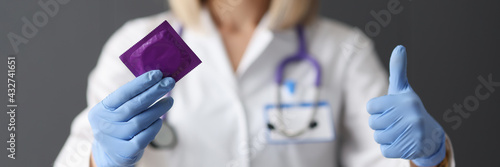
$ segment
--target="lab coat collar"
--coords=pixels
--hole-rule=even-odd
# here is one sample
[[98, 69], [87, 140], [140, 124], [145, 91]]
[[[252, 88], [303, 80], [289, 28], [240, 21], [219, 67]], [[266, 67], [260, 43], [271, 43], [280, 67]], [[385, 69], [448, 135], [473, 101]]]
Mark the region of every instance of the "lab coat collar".
[[[261, 56], [264, 51], [273, 39], [273, 33], [270, 28], [268, 13], [266, 13], [260, 21], [253, 34], [247, 46], [243, 56], [234, 75], [238, 78], [242, 77], [244, 74], [257, 59]], [[206, 7], [202, 8], [200, 19], [202, 31], [201, 32], [205, 35], [210, 37], [214, 39], [218, 44], [217, 48], [212, 48], [217, 51], [217, 55], [209, 55], [212, 56], [217, 56], [220, 62], [224, 62], [224, 67], [227, 71], [232, 72], [233, 70], [226, 51], [221, 35], [218, 30], [214, 22], [208, 9]]]
[[237, 76], [241, 77], [259, 57], [264, 55], [263, 54], [264, 50], [268, 47], [273, 38], [273, 33], [270, 29], [269, 26], [270, 28], [268, 13], [266, 13], [260, 21], [253, 34], [247, 46], [243, 56], [241, 60], [237, 70], [236, 71]]

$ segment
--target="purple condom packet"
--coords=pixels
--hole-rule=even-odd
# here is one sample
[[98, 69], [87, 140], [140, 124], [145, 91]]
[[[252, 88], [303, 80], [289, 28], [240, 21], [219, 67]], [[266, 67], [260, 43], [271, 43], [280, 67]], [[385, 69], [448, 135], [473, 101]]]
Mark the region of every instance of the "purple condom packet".
[[151, 70], [158, 70], [162, 71], [164, 77], [172, 77], [176, 82], [178, 81], [193, 69], [201, 63], [201, 61], [170, 25], [167, 21], [162, 23], [146, 36], [130, 48], [124, 53], [120, 57], [121, 60], [136, 77]]

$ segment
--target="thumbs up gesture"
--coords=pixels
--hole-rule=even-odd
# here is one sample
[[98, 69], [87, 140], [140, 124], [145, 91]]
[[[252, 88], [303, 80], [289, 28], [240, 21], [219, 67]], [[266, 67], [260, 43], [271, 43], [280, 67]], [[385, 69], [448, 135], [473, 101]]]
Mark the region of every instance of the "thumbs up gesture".
[[438, 164], [444, 159], [446, 151], [445, 146], [445, 134], [442, 128], [427, 112], [422, 102], [408, 82], [406, 71], [406, 64], [407, 57], [405, 47], [400, 45], [396, 47], [392, 53], [390, 61], [390, 75], [389, 80], [390, 82], [387, 95], [371, 99], [367, 104], [367, 110], [371, 115], [369, 121], [369, 126], [375, 131], [374, 136], [375, 141], [381, 145], [380, 147], [383, 155], [388, 158], [400, 158], [412, 160], [417, 166], [433, 166]]

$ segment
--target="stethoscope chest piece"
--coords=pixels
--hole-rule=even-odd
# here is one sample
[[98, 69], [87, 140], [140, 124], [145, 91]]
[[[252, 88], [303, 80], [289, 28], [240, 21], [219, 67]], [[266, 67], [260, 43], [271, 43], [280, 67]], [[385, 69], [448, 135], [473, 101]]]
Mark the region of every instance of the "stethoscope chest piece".
[[171, 148], [175, 146], [177, 142], [176, 140], [176, 136], [175, 132], [171, 126], [169, 126], [167, 122], [163, 121], [162, 126], [160, 130], [153, 141], [151, 143], [152, 146], [156, 148]]

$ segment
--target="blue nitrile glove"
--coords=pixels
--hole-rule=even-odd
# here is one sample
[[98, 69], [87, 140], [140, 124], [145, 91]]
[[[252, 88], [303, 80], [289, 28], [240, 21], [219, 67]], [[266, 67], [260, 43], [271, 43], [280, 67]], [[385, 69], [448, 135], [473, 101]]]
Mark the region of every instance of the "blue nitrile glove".
[[412, 160], [417, 166], [433, 166], [438, 164], [444, 159], [446, 150], [445, 147], [445, 133], [441, 126], [427, 112], [422, 102], [418, 96], [409, 85], [406, 73], [406, 63], [407, 57], [405, 47], [400, 45], [395, 48], [391, 56], [390, 63], [390, 71], [388, 95], [371, 99], [367, 104], [367, 109], [370, 114], [369, 125], [375, 131], [374, 135], [375, 141], [381, 145], [381, 150], [384, 156], [388, 158], [400, 158]]
[[111, 94], [91, 109], [88, 116], [94, 136], [94, 141], [92, 147], [92, 152], [94, 161], [98, 167], [119, 166], [133, 166], [142, 156], [144, 149], [154, 138], [161, 128], [162, 121], [158, 118], [168, 111], [173, 104], [173, 99], [169, 97], [163, 99], [151, 106], [154, 102], [169, 92], [175, 86], [175, 81], [170, 77], [162, 79], [162, 72], [158, 70], [154, 70], [146, 73], [127, 83]]

